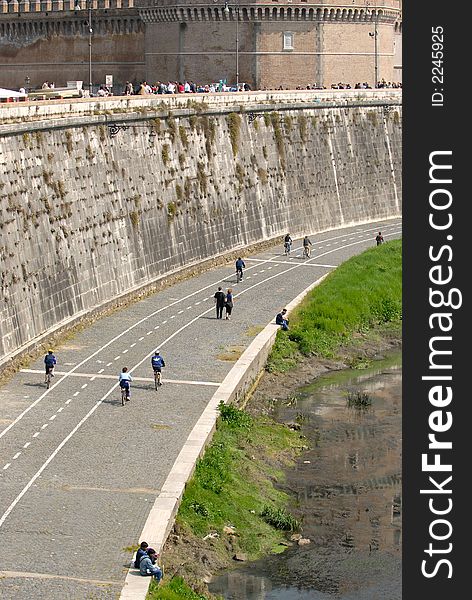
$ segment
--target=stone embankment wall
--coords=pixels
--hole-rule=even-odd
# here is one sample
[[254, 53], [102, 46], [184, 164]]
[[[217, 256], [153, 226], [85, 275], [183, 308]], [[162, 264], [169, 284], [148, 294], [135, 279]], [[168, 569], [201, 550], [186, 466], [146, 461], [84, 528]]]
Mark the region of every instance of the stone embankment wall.
[[236, 95], [116, 98], [101, 102], [87, 101], [0, 106], [0, 365], [54, 329], [183, 268], [287, 233], [299, 235], [401, 214], [401, 96], [396, 92], [354, 93], [345, 93], [256, 93]]

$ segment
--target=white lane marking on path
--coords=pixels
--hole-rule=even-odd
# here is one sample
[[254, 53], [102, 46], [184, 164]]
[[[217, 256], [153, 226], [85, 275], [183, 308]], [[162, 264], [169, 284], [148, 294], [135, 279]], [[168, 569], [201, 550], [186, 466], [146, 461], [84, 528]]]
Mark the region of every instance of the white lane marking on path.
[[[162, 379], [163, 382], [183, 384], [194, 385], [202, 385], [217, 386], [221, 384], [218, 382], [201, 381], [189, 380], [167, 379]], [[94, 378], [100, 379], [111, 380], [116, 380], [116, 375], [103, 374], [94, 376]], [[154, 382], [154, 378], [140, 377], [134, 376], [133, 381]], [[90, 377], [90, 373], [77, 373], [77, 372], [71, 375], [73, 377]], [[44, 372], [41, 370], [33, 370], [25, 369], [21, 372], [40, 373]]]
[[[0, 439], [9, 431], [33, 408], [53, 389], [63, 382], [70, 374], [74, 372], [84, 364], [93, 358], [117, 340], [142, 323], [150, 318], [174, 305], [187, 299], [202, 291], [214, 286], [221, 282], [220, 280], [191, 293], [184, 297], [178, 299], [166, 306], [158, 309], [135, 323], [110, 340], [85, 359], [79, 363], [58, 381], [55, 385], [44, 392], [11, 423], [0, 432]], [[383, 219], [381, 227], [385, 230], [401, 225], [401, 220], [395, 222], [390, 224], [382, 225], [387, 221]], [[367, 232], [378, 231], [379, 226], [377, 221], [376, 225], [369, 225], [369, 227], [360, 231]], [[345, 233], [330, 238], [326, 238], [330, 241], [345, 237]], [[355, 229], [357, 226], [349, 226]], [[268, 259], [267, 262], [271, 262], [272, 259]], [[145, 338], [143, 337], [138, 340], [141, 341]], [[111, 362], [105, 366], [111, 366]], [[253, 267], [249, 267], [247, 270]]]
[[17, 452], [13, 457], [13, 460], [15, 460], [21, 455], [21, 451]]
[[131, 343], [130, 348], [134, 348], [132, 347], [136, 346], [136, 342], [132, 344]]
[[[315, 263], [308, 263], [304, 261], [303, 263], [300, 263], [300, 266], [313, 267], [319, 267], [336, 268], [336, 265], [327, 264]], [[273, 264], [276, 264], [287, 265], [287, 262], [282, 262], [284, 261], [276, 262], [274, 259]], [[296, 257], [298, 258], [302, 258], [302, 254]], [[261, 260], [259, 259], [247, 259], [250, 260]], [[267, 270], [272, 269], [269, 266]], [[316, 256], [314, 256], [310, 258], [316, 258]]]
[[[58, 453], [77, 431], [118, 386], [117, 381], [110, 389], [89, 411], [63, 440], [52, 453], [26, 485], [7, 509], [0, 519], [0, 529], [11, 512], [37, 479]], [[175, 337], [206, 314], [212, 311], [215, 307], [211, 307], [189, 321], [178, 329], [162, 342], [159, 347], [163, 347]], [[271, 276], [265, 280], [262, 280], [252, 286], [241, 291], [237, 296], [239, 296], [262, 284], [271, 279], [281, 276], [288, 272], [298, 268], [302, 265], [295, 265], [286, 270]], [[131, 369], [130, 373], [136, 369], [147, 360], [152, 354], [153, 351], [148, 354]], [[341, 250], [345, 247], [363, 243], [359, 241], [343, 247], [336, 248], [332, 251]], [[47, 423], [41, 428], [47, 427]], [[332, 253], [329, 251], [324, 254]], [[39, 435], [39, 432], [33, 436]]]
[[48, 424], [46, 423], [41, 426], [41, 430], [43, 430], [48, 427]]
[[31, 443], [32, 442], [27, 442], [23, 445], [23, 449], [24, 447], [25, 449], [28, 448]]
[[5, 470], [9, 468], [11, 464], [12, 463], [8, 463], [4, 465], [3, 470]]
[[54, 420], [57, 416], [57, 414], [53, 414], [49, 419], [50, 421]]
[[84, 383], [81, 387], [81, 389], [85, 389], [86, 388], [88, 384], [86, 383]]
[[105, 370], [103, 368], [98, 371], [99, 374], [103, 372]]
[[126, 350], [123, 350], [123, 354], [126, 354], [128, 351], [128, 349], [124, 349]]
[[77, 391], [73, 394], [73, 397], [75, 397], [79, 395], [80, 393], [81, 392]]
[[37, 432], [33, 434], [32, 437], [35, 438], [39, 436], [40, 434], [40, 432]]
[[64, 409], [64, 407], [59, 407], [57, 411], [59, 413], [63, 411]]
[[69, 404], [72, 400], [72, 398], [68, 399], [66, 402], [65, 400], [65, 404]]

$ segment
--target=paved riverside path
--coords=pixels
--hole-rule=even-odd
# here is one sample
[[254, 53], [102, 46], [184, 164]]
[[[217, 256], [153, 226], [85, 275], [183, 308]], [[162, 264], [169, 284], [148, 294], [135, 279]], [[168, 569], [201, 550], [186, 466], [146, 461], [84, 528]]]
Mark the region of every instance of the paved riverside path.
[[[54, 350], [59, 361], [51, 390], [45, 391], [42, 357], [1, 388], [0, 416], [0, 598], [5, 599], [31, 598], [35, 600], [118, 598], [132, 554], [129, 547], [137, 545], [148, 514], [182, 446], [212, 395], [235, 362], [222, 359], [233, 350], [240, 353], [287, 302], [349, 257], [375, 245], [374, 237], [380, 229], [387, 240], [401, 236], [401, 221], [396, 219], [326, 232], [311, 236], [314, 246], [311, 260], [301, 258], [300, 239], [295, 243], [290, 257], [285, 257], [281, 246], [247, 257], [241, 250], [246, 266], [244, 281], [236, 285], [233, 265], [223, 266], [176, 284], [96, 322]], [[235, 299], [232, 320], [216, 320], [213, 296], [218, 286], [233, 288]], [[122, 407], [116, 378], [124, 365], [131, 369], [134, 378], [130, 402]], [[163, 386], [155, 392], [149, 356], [158, 347], [168, 364], [163, 373]]]

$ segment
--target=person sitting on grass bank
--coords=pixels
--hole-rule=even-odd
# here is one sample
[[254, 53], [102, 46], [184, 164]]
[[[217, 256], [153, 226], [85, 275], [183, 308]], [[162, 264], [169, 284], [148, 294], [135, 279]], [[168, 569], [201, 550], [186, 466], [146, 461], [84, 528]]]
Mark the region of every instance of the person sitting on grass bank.
[[137, 551], [134, 564], [135, 568], [139, 569], [140, 567], [140, 560], [143, 556], [147, 554], [148, 543], [144, 541], [142, 541], [138, 550]]
[[162, 578], [163, 574], [161, 569], [155, 564], [157, 560], [158, 556], [157, 552], [152, 548], [148, 547], [146, 553], [141, 557], [139, 567], [141, 576], [153, 576], [158, 583]]
[[281, 326], [284, 331], [288, 330], [288, 318], [285, 317], [287, 311], [284, 307], [281, 312], [276, 315], [276, 324]]

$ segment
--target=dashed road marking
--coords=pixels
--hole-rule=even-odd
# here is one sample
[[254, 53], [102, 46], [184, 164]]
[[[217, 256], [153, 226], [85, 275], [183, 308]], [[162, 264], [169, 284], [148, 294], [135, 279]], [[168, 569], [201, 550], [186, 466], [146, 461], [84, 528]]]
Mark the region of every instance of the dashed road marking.
[[85, 389], [88, 385], [89, 384], [85, 383], [81, 386], [81, 389]]
[[65, 403], [65, 404], [69, 404], [72, 400], [72, 398], [68, 399]]
[[23, 446], [24, 449], [28, 448], [31, 443], [32, 442], [26, 442]]
[[40, 434], [40, 432], [37, 432], [33, 434], [32, 437], [35, 438], [39, 436]]
[[75, 397], [79, 395], [80, 393], [81, 392], [77, 391], [73, 394], [73, 397]]
[[105, 370], [103, 368], [98, 371], [99, 374], [103, 372]]
[[12, 463], [8, 463], [4, 465], [3, 470], [5, 470], [9, 468], [11, 464]]
[[41, 426], [41, 430], [45, 430], [43, 429], [47, 428], [48, 424], [46, 423]]
[[54, 420], [57, 416], [57, 414], [53, 414], [49, 419], [50, 421]]
[[15, 460], [21, 455], [21, 451], [17, 452], [13, 457], [13, 460]]
[[64, 407], [59, 407], [57, 411], [59, 413], [63, 411], [64, 409]]

